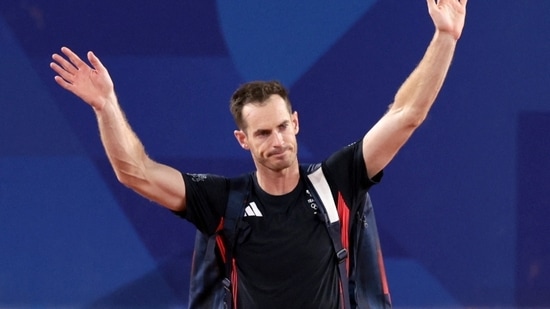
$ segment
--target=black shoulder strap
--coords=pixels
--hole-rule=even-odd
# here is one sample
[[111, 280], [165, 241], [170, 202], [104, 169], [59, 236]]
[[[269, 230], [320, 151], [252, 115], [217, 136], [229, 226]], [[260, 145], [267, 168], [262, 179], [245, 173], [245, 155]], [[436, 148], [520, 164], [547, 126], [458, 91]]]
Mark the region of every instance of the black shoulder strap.
[[316, 202], [322, 214], [322, 219], [324, 222], [331, 239], [338, 262], [338, 269], [340, 280], [340, 285], [342, 301], [342, 308], [346, 309], [351, 308], [350, 301], [348, 271], [346, 265], [346, 259], [348, 259], [348, 250], [343, 246], [342, 239], [342, 233], [348, 233], [348, 231], [342, 231], [338, 210], [333, 197], [332, 192], [324, 175], [322, 167], [319, 163], [315, 165], [301, 165], [302, 172], [306, 175], [305, 179], [308, 189]]
[[230, 187], [229, 196], [223, 223], [223, 232], [226, 242], [227, 247], [224, 251], [225, 257], [225, 277], [223, 281], [225, 292], [224, 302], [227, 309], [236, 308], [237, 282], [236, 272], [233, 255], [239, 234], [241, 221], [246, 203], [249, 196], [252, 183], [252, 174], [247, 174], [230, 180]]
[[224, 218], [224, 223], [223, 225], [225, 236], [232, 248], [235, 243], [235, 231], [236, 231], [241, 218], [243, 217], [245, 204], [249, 196], [252, 183], [252, 174], [247, 174], [230, 179], [230, 188], [228, 201]]

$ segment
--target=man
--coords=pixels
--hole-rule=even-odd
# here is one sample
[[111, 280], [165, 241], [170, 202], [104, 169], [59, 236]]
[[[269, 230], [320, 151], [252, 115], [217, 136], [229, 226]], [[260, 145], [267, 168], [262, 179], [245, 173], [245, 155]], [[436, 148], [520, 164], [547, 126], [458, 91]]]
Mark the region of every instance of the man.
[[[235, 253], [238, 281], [238, 308], [338, 308], [340, 301], [337, 268], [329, 237], [305, 201], [309, 198], [298, 161], [296, 136], [299, 130], [298, 114], [293, 112], [285, 89], [277, 82], [252, 82], [241, 86], [231, 98], [231, 109], [238, 128], [233, 132], [241, 148], [250, 151], [256, 168], [250, 206], [243, 219], [251, 226], [246, 240], [238, 243]], [[176, 169], [154, 161], [148, 157], [142, 144], [130, 127], [118, 103], [112, 81], [106, 69], [91, 51], [87, 55], [91, 68], [70, 50], [64, 46], [61, 50], [66, 58], [54, 53], [51, 67], [58, 75], [54, 78], [60, 86], [75, 94], [92, 107], [96, 114], [103, 144], [118, 180], [145, 197], [181, 215], [196, 225], [200, 231], [210, 234], [214, 232], [224, 214], [229, 191], [227, 178], [211, 175], [183, 174]], [[338, 151], [321, 163], [328, 182], [351, 212], [371, 186], [380, 180], [382, 171], [425, 118], [443, 83], [464, 25], [467, 0], [427, 0], [428, 10], [435, 26], [435, 33], [422, 60], [398, 91], [386, 114], [357, 142]]]

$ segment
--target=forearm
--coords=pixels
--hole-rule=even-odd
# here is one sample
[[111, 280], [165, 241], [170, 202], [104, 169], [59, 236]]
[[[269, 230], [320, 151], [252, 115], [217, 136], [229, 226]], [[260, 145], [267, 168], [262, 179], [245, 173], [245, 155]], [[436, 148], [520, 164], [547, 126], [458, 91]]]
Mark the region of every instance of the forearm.
[[413, 120], [421, 122], [426, 116], [429, 110], [433, 104], [443, 84], [452, 60], [456, 45], [457, 40], [450, 34], [436, 31], [433, 38], [428, 47], [423, 58], [415, 69], [399, 89], [390, 110], [397, 111], [405, 111], [412, 116]]
[[101, 109], [94, 109], [96, 114], [102, 142], [110, 162], [119, 181], [128, 186], [132, 186], [133, 183], [144, 181], [145, 177], [144, 173], [145, 169], [145, 165], [148, 159], [142, 144], [130, 126], [122, 110], [119, 105], [115, 95], [113, 94], [106, 100]]
[[121, 183], [148, 199], [175, 211], [185, 211], [185, 185], [180, 172], [166, 165], [160, 164], [150, 159], [147, 155], [141, 142], [131, 128], [114, 94], [106, 102], [100, 110], [95, 109], [99, 126], [102, 141], [108, 157], [118, 179]]
[[185, 185], [180, 172], [173, 168], [153, 161], [146, 154], [142, 144], [130, 126], [120, 106], [116, 97], [113, 84], [107, 70], [96, 56], [91, 52], [86, 53], [92, 67], [83, 62], [71, 49], [64, 47], [60, 49], [67, 59], [58, 54], [52, 55], [53, 62], [49, 65], [58, 74], [54, 80], [63, 88], [73, 93], [91, 106], [96, 114], [102, 142], [110, 162], [119, 181], [145, 197], [173, 210], [180, 211], [185, 210]]

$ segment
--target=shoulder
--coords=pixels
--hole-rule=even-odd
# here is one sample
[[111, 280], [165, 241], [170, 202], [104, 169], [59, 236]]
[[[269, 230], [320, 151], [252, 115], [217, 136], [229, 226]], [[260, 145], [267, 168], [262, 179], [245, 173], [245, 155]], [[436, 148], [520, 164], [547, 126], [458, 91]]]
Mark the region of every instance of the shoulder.
[[339, 195], [341, 194], [343, 198], [349, 201], [349, 202], [364, 198], [364, 194], [374, 185], [378, 183], [378, 179], [369, 179], [367, 173], [362, 151], [362, 140], [359, 140], [340, 149], [327, 158], [322, 164], [324, 172], [332, 189], [337, 191]]
[[228, 184], [229, 178], [222, 176], [214, 174], [198, 173], [182, 173], [185, 182], [187, 187], [192, 186], [213, 186], [211, 185], [218, 186], [222, 186]]
[[187, 205], [193, 207], [193, 205], [203, 205], [199, 207], [204, 207], [205, 204], [214, 205], [217, 209], [219, 204], [224, 204], [226, 199], [229, 188], [229, 178], [223, 176], [212, 174], [182, 173], [184, 179], [186, 190], [186, 195]]
[[364, 167], [364, 164], [362, 148], [362, 140], [358, 140], [341, 148], [328, 157], [323, 164], [329, 167], [331, 166], [348, 167], [348, 168], [355, 167]]
[[185, 181], [186, 193], [186, 212], [181, 215], [196, 226], [200, 231], [209, 235], [213, 234], [219, 224], [221, 218], [225, 212], [225, 208], [227, 203], [229, 188], [229, 178], [222, 176], [210, 174], [182, 173]]
[[338, 182], [347, 182], [349, 181], [360, 184], [367, 178], [365, 163], [364, 164], [362, 149], [362, 140], [358, 140], [339, 149], [322, 162], [323, 168], [327, 174], [327, 177], [331, 178]]

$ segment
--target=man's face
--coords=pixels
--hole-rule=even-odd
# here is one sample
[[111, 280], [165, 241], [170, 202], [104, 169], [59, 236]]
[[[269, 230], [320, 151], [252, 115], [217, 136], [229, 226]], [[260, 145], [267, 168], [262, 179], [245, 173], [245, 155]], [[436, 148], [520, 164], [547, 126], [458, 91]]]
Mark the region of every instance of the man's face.
[[296, 135], [299, 130], [297, 113], [290, 114], [285, 101], [279, 95], [272, 95], [262, 104], [249, 104], [245, 105], [242, 111], [243, 119], [246, 124], [246, 129], [243, 131], [239, 130], [235, 131], [235, 135], [242, 147], [251, 151], [252, 156], [257, 168], [266, 168], [275, 171], [280, 171], [287, 168], [296, 163], [297, 155], [297, 146]]

